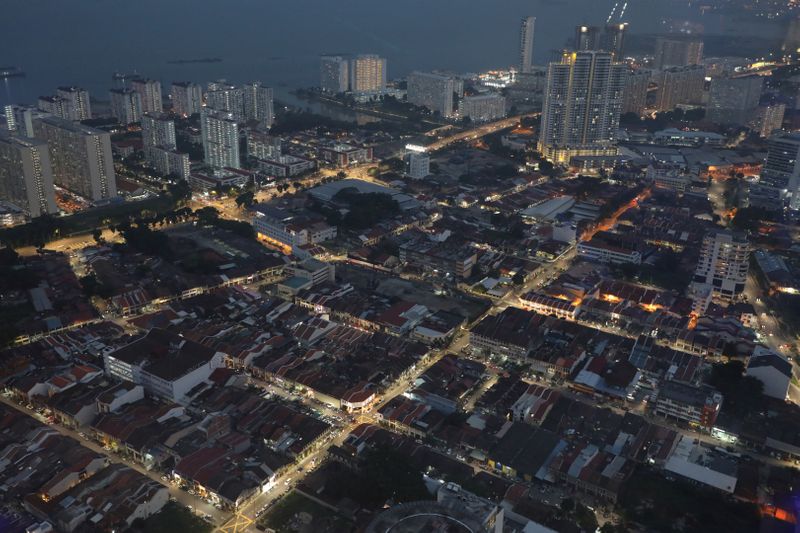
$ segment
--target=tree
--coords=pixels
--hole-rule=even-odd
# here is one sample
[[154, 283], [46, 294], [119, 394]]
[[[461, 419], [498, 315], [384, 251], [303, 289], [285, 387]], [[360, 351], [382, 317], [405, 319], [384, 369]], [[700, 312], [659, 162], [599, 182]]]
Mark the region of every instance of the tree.
[[717, 363], [712, 366], [712, 370], [707, 382], [721, 392], [724, 398], [723, 405], [723, 411], [739, 416], [744, 416], [760, 412], [764, 407], [763, 383], [754, 377], [745, 375], [745, 367], [743, 361], [735, 360], [726, 363]]
[[96, 243], [100, 244], [102, 240], [102, 231], [99, 229], [94, 229], [92, 233], [93, 239], [94, 239]]
[[240, 208], [243, 207], [251, 207], [255, 202], [255, 196], [253, 191], [251, 190], [238, 195], [235, 200], [236, 205]]
[[552, 163], [544, 159], [539, 162], [539, 170], [542, 174], [550, 176], [553, 172], [555, 167]]

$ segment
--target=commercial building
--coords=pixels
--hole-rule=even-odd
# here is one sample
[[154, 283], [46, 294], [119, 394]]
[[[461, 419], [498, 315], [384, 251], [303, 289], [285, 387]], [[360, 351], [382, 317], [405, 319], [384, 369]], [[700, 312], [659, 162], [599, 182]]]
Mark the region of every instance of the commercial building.
[[752, 118], [758, 106], [762, 91], [763, 79], [759, 75], [740, 78], [721, 77], [712, 79], [706, 117], [710, 121], [721, 124], [747, 125]]
[[700, 65], [702, 62], [704, 45], [702, 41], [694, 38], [668, 37], [660, 37], [656, 39], [653, 67], [659, 70], [671, 67], [678, 67], [690, 65]]
[[120, 124], [125, 125], [138, 122], [141, 120], [143, 106], [140, 94], [130, 89], [113, 89], [110, 91], [111, 111], [112, 115]]
[[638, 70], [629, 72], [625, 80], [624, 97], [622, 109], [622, 113], [633, 113], [642, 116], [647, 106], [647, 96], [649, 84], [651, 77], [650, 71], [644, 70]]
[[506, 116], [506, 101], [505, 97], [499, 94], [485, 94], [487, 95], [468, 96], [463, 98], [459, 103], [459, 117], [464, 118], [468, 117], [474, 122], [486, 122], [496, 120]]
[[224, 80], [219, 80], [208, 84], [208, 91], [206, 95], [206, 104], [209, 109], [230, 114], [238, 122], [245, 120], [244, 113], [244, 92], [242, 88], [229, 84]]
[[407, 99], [409, 103], [427, 108], [432, 112], [438, 112], [442, 117], [449, 118], [454, 115], [454, 94], [456, 90], [456, 79], [452, 76], [433, 73], [414, 71], [407, 77]]
[[279, 178], [286, 178], [302, 174], [306, 172], [313, 171], [316, 167], [316, 162], [310, 159], [284, 154], [285, 155], [270, 156], [256, 160], [259, 170], [272, 177]]
[[36, 120], [33, 125], [35, 137], [48, 143], [54, 183], [90, 200], [97, 202], [114, 198], [117, 194], [110, 138], [108, 133], [66, 120], [54, 117], [47, 117]]
[[590, 261], [594, 261], [602, 263], [619, 264], [630, 263], [636, 265], [642, 264], [642, 256], [640, 251], [616, 245], [596, 237], [590, 240], [578, 243], [577, 251], [580, 257]]
[[92, 118], [90, 100], [90, 96], [87, 90], [74, 86], [57, 87], [56, 96], [67, 102], [68, 116], [69, 119], [79, 121], [87, 120]]
[[685, 67], [674, 67], [666, 69], [656, 75], [657, 90], [655, 107], [656, 111], [671, 111], [680, 105], [689, 104], [701, 104], [702, 102], [705, 80], [705, 69], [701, 66], [687, 66]]
[[782, 401], [787, 398], [789, 386], [793, 377], [791, 362], [781, 355], [770, 350], [762, 346], [757, 346], [747, 363], [746, 375], [757, 379], [762, 382], [764, 386], [763, 391], [765, 395]]
[[351, 144], [341, 143], [336, 143], [332, 145], [322, 146], [318, 148], [318, 155], [323, 160], [334, 164], [339, 167], [345, 167], [354, 164], [369, 162], [373, 160], [373, 149], [369, 146], [359, 146]]
[[177, 114], [186, 117], [200, 113], [202, 107], [203, 97], [202, 87], [198, 84], [190, 82], [174, 82], [171, 86], [170, 92], [172, 104], [172, 111]]
[[685, 422], [692, 426], [709, 430], [713, 427], [719, 414], [723, 400], [722, 395], [716, 390], [706, 387], [701, 388], [676, 381], [663, 381], [660, 386], [653, 407], [653, 414], [667, 418]]
[[195, 172], [190, 174], [188, 178], [188, 183], [193, 189], [202, 190], [226, 190], [243, 187], [252, 178], [252, 173], [234, 168], [217, 169], [212, 172]]
[[142, 140], [144, 148], [153, 147], [159, 147], [169, 149], [175, 149], [176, 145], [175, 125], [173, 120], [162, 114], [151, 114], [147, 113], [143, 115], [141, 124], [142, 128]]
[[243, 93], [243, 112], [245, 120], [254, 120], [259, 122], [259, 126], [265, 128], [270, 128], [274, 120], [273, 97], [273, 88], [264, 86], [261, 82], [251, 82], [244, 85], [242, 89]]
[[347, 92], [349, 89], [349, 59], [340, 55], [324, 55], [320, 57], [320, 87], [325, 92], [335, 94]]
[[351, 61], [349, 67], [350, 75], [350, 90], [354, 92], [380, 92], [385, 88], [387, 75], [386, 72], [386, 59], [374, 54], [363, 54], [355, 56]]
[[616, 155], [616, 139], [624, 96], [626, 66], [614, 62], [611, 54], [607, 52], [582, 51], [564, 54], [561, 61], [549, 65], [541, 125], [541, 130], [538, 149], [546, 158], [559, 163], [567, 163], [574, 156], [599, 156]]
[[704, 236], [694, 278], [693, 283], [711, 287], [713, 296], [724, 301], [731, 301], [736, 299], [744, 290], [749, 264], [750, 246], [745, 234], [723, 230], [712, 230]]
[[37, 217], [43, 214], [54, 214], [58, 212], [55, 199], [53, 176], [47, 142], [35, 139], [18, 137], [0, 132], [0, 200], [11, 203], [31, 217]]
[[791, 196], [790, 205], [794, 210], [800, 208], [800, 133], [780, 133], [769, 138], [767, 156], [761, 172], [759, 185], [778, 192], [778, 196], [782, 197]]
[[105, 368], [107, 374], [121, 380], [128, 381], [142, 386], [149, 394], [175, 402], [181, 401], [192, 388], [207, 380], [215, 369], [224, 366], [224, 354], [213, 349], [187, 339], [176, 333], [165, 330], [154, 328], [143, 337], [104, 356]]
[[653, 134], [653, 139], [654, 143], [663, 145], [674, 146], [697, 147], [701, 146], [718, 147], [722, 145], [725, 140], [725, 136], [714, 132], [694, 131], [685, 131], [674, 128], [667, 129], [658, 131]]
[[268, 241], [273, 241], [279, 245], [292, 248], [310, 244], [315, 244], [335, 238], [337, 234], [337, 227], [326, 224], [322, 219], [303, 215], [261, 204], [253, 206], [253, 214], [252, 224], [259, 237]]
[[531, 16], [522, 19], [520, 31], [520, 73], [531, 73], [533, 65], [533, 55], [534, 35], [536, 18]]
[[240, 168], [239, 131], [239, 125], [233, 113], [206, 108], [201, 113], [201, 132], [206, 164], [214, 168], [222, 168], [227, 167]]

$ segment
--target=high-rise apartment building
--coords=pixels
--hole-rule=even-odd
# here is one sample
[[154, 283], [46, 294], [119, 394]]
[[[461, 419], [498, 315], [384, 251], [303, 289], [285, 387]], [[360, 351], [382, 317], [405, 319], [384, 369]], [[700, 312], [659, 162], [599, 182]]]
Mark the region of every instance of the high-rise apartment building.
[[159, 147], [167, 149], [176, 149], [176, 138], [174, 121], [162, 114], [155, 114], [145, 113], [142, 118], [142, 138], [144, 147]]
[[206, 164], [214, 168], [240, 168], [239, 136], [238, 132], [239, 126], [237, 121], [232, 113], [210, 109], [206, 108], [201, 112], [201, 131]]
[[638, 115], [643, 115], [647, 106], [647, 99], [648, 89], [651, 77], [650, 71], [644, 70], [636, 70], [628, 73], [625, 82], [624, 97], [622, 113], [634, 113]]
[[67, 102], [67, 106], [69, 117], [64, 117], [73, 120], [80, 121], [87, 120], [92, 118], [91, 110], [90, 97], [87, 90], [73, 86], [63, 86], [57, 88], [56, 96]]
[[117, 194], [110, 138], [109, 133], [56, 117], [45, 117], [34, 121], [34, 133], [36, 138], [47, 142], [52, 166], [54, 183], [92, 201], [100, 201], [114, 198]]
[[216, 111], [232, 114], [234, 119], [238, 122], [242, 122], [245, 120], [244, 113], [244, 92], [242, 88], [229, 84], [224, 80], [208, 83], [208, 91], [206, 97], [206, 103], [208, 108]]
[[624, 57], [624, 52], [625, 36], [627, 31], [628, 25], [627, 23], [615, 23], [606, 25], [601, 41], [602, 49], [611, 53], [616, 61], [621, 61]]
[[750, 246], [745, 234], [721, 229], [711, 231], [704, 236], [693, 282], [700, 285], [710, 287], [713, 295], [720, 300], [729, 302], [734, 300], [744, 291], [749, 264]]
[[172, 111], [177, 114], [186, 117], [199, 113], [201, 111], [203, 99], [202, 92], [202, 87], [198, 84], [190, 82], [174, 82], [171, 86], [171, 91]]
[[48, 113], [40, 110], [33, 106], [17, 105], [11, 105], [5, 106], [6, 130], [24, 137], [34, 137], [33, 126], [33, 122], [37, 119], [48, 115]]
[[437, 112], [443, 117], [448, 118], [454, 116], [454, 94], [456, 90], [456, 80], [453, 76], [433, 73], [414, 71], [407, 77], [407, 101], [413, 104], [426, 107], [433, 112]]
[[145, 150], [147, 156], [148, 162], [159, 175], [166, 176], [176, 176], [187, 181], [191, 173], [190, 162], [188, 154], [179, 152], [173, 149], [168, 149], [157, 147], [150, 147]]
[[601, 46], [601, 32], [599, 27], [593, 26], [582, 25], [575, 28], [575, 36], [573, 44], [575, 51], [593, 51], [600, 50]]
[[335, 94], [347, 92], [349, 89], [349, 59], [340, 55], [324, 55], [320, 57], [320, 87], [325, 92]]
[[661, 69], [672, 67], [678, 67], [690, 65], [699, 65], [702, 61], [704, 46], [702, 40], [694, 38], [670, 37], [660, 37], [656, 39], [654, 58], [654, 68]]
[[549, 64], [541, 123], [539, 150], [546, 158], [559, 163], [568, 163], [572, 156], [615, 155], [619, 119], [622, 109], [627, 68], [624, 64], [615, 63], [610, 52], [580, 51], [564, 54], [561, 62]]
[[131, 81], [131, 89], [139, 95], [142, 107], [142, 113], [159, 113], [163, 112], [162, 89], [160, 81], [149, 79], [135, 79]]
[[705, 82], [705, 68], [696, 64], [696, 66], [676, 67], [665, 69], [656, 75], [657, 88], [655, 107], [656, 111], [671, 111], [679, 105], [694, 104], [701, 104], [702, 100]]
[[782, 103], [773, 103], [771, 104], [759, 106], [755, 111], [750, 125], [751, 129], [757, 132], [760, 137], [768, 137], [782, 128], [784, 116], [785, 116], [786, 105]]
[[536, 18], [531, 16], [522, 19], [520, 31], [520, 73], [531, 73], [533, 65], [533, 56], [534, 34]]
[[386, 59], [373, 54], [361, 54], [353, 58], [350, 63], [350, 90], [354, 92], [378, 92], [385, 89], [387, 76], [386, 67]]
[[759, 185], [779, 192], [781, 199], [790, 196], [790, 208], [795, 209], [800, 209], [800, 133], [780, 133], [770, 137], [768, 141], [767, 156], [761, 172]]
[[752, 119], [759, 104], [763, 85], [763, 78], [759, 76], [748, 76], [750, 77], [736, 78], [722, 77], [712, 79], [710, 88], [709, 103], [707, 107], [706, 118], [710, 121], [720, 124], [747, 125]]
[[418, 147], [407, 146], [406, 157], [406, 175], [414, 179], [422, 179], [426, 177], [430, 174], [430, 154], [426, 152]]
[[45, 214], [53, 214], [59, 212], [56, 203], [52, 170], [47, 142], [36, 139], [13, 136], [7, 133], [0, 133], [0, 200], [12, 204], [33, 218]]
[[140, 94], [130, 89], [114, 89], [110, 90], [111, 110], [112, 115], [121, 124], [126, 125], [140, 121], [142, 114], [142, 103]]
[[264, 86], [261, 82], [252, 82], [242, 86], [243, 96], [243, 113], [245, 120], [254, 120], [258, 121], [260, 126], [266, 128], [271, 128], [274, 119], [273, 98], [273, 88]]
[[60, 118], [71, 120], [70, 111], [66, 100], [58, 96], [39, 96], [37, 104], [37, 108], [41, 111], [48, 113]]

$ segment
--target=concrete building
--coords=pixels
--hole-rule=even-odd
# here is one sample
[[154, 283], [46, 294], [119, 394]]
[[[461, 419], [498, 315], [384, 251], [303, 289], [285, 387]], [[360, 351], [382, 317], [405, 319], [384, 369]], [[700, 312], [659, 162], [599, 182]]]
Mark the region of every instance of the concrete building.
[[449, 118], [454, 115], [454, 94], [456, 90], [456, 80], [453, 76], [416, 71], [409, 74], [407, 81], [407, 98], [409, 103], [426, 107], [432, 112], [438, 112], [442, 117]]
[[170, 119], [164, 114], [154, 114], [146, 113], [142, 118], [142, 139], [144, 148], [153, 147], [159, 147], [169, 149], [176, 149], [176, 138], [174, 121]]
[[750, 125], [751, 129], [757, 132], [760, 136], [765, 138], [777, 132], [777, 130], [781, 130], [786, 108], [786, 104], [774, 104], [759, 106], [756, 110]]
[[138, 94], [139, 94], [142, 106], [142, 113], [159, 113], [163, 112], [162, 89], [160, 81], [149, 79], [135, 79], [131, 81], [131, 89]]
[[64, 99], [58, 96], [40, 96], [37, 101], [37, 107], [39, 110], [63, 119], [72, 120], [68, 106], [68, 102]]
[[610, 24], [606, 24], [603, 36], [602, 35], [601, 44], [603, 50], [611, 53], [615, 60], [620, 61], [624, 58], [624, 52], [625, 36], [628, 27], [628, 23], [614, 23]]
[[349, 59], [340, 55], [324, 55], [320, 57], [320, 87], [324, 92], [334, 94], [343, 93], [349, 91]]
[[492, 93], [490, 94], [464, 97], [459, 103], [459, 117], [464, 118], [468, 117], [474, 122], [487, 122], [499, 119], [506, 116], [506, 100], [504, 96]]
[[201, 114], [201, 132], [206, 164], [214, 168], [222, 168], [226, 167], [239, 168], [241, 164], [240, 160], [239, 139], [239, 124], [232, 113], [205, 108]]
[[519, 68], [521, 73], [531, 73], [533, 65], [533, 51], [536, 17], [530, 16], [522, 19], [520, 31], [520, 66]]
[[647, 97], [649, 84], [651, 77], [650, 71], [644, 70], [638, 70], [629, 72], [625, 80], [624, 97], [622, 109], [622, 113], [634, 113], [640, 116], [643, 115], [647, 106]]
[[259, 129], [248, 129], [246, 134], [247, 138], [247, 156], [259, 159], [267, 159], [276, 158], [282, 155], [282, 141], [280, 137], [270, 135], [268, 131]]
[[315, 244], [335, 238], [337, 234], [337, 227], [328, 225], [321, 220], [313, 220], [284, 210], [261, 204], [257, 204], [252, 210], [254, 214], [252, 224], [260, 238], [288, 248], [294, 248], [309, 244]]
[[361, 54], [353, 58], [350, 62], [349, 70], [350, 72], [350, 90], [354, 92], [381, 92], [386, 86], [386, 81], [387, 77], [386, 68], [387, 64], [385, 58], [372, 54]]
[[125, 125], [141, 121], [143, 105], [140, 94], [130, 89], [113, 89], [110, 91], [111, 111], [112, 115], [120, 124]]
[[251, 82], [246, 84], [242, 87], [243, 95], [243, 114], [245, 120], [254, 120], [259, 122], [259, 126], [267, 129], [271, 127], [274, 120], [273, 97], [273, 88], [264, 86], [261, 82]]
[[260, 171], [271, 177], [280, 178], [285, 178], [299, 175], [316, 169], [316, 162], [313, 160], [286, 154], [271, 156], [258, 159], [256, 163]]
[[172, 111], [177, 114], [186, 117], [200, 113], [203, 101], [203, 94], [202, 87], [198, 84], [190, 82], [175, 82], [171, 85], [170, 94], [172, 105]]
[[800, 133], [780, 133], [769, 138], [767, 156], [760, 175], [759, 186], [776, 191], [781, 198], [790, 197], [790, 208], [795, 209], [800, 209]]
[[745, 235], [725, 230], [712, 230], [704, 236], [693, 282], [695, 284], [710, 286], [714, 297], [722, 301], [732, 301], [738, 298], [744, 290], [749, 265], [750, 245]]
[[206, 104], [208, 109], [228, 113], [238, 122], [244, 121], [244, 92], [242, 88], [229, 84], [224, 80], [219, 80], [208, 84], [208, 91], [206, 95]]
[[720, 412], [723, 400], [722, 394], [715, 390], [707, 387], [698, 387], [675, 381], [663, 381], [660, 386], [653, 407], [654, 414], [670, 419], [682, 421], [694, 427], [709, 430], [713, 427]]
[[422, 179], [426, 177], [430, 174], [430, 154], [429, 154], [423, 150], [415, 149], [411, 149], [407, 146], [406, 151], [406, 175], [414, 179]]
[[54, 183], [94, 202], [111, 199], [117, 196], [110, 136], [107, 132], [101, 131], [66, 120], [54, 117], [46, 117], [34, 121], [34, 136], [48, 143]]
[[92, 118], [90, 96], [87, 90], [74, 86], [63, 86], [57, 88], [56, 96], [67, 102], [68, 116], [69, 119], [79, 121], [87, 120]]
[[767, 396], [781, 400], [785, 400], [787, 396], [792, 377], [792, 363], [779, 354], [759, 345], [754, 351], [747, 364], [746, 375], [757, 379], [762, 382], [764, 386], [763, 393]]
[[34, 106], [20, 105], [7, 105], [4, 110], [6, 123], [6, 130], [21, 136], [30, 137], [34, 137], [33, 124], [35, 120], [49, 115], [49, 113], [40, 110]]
[[656, 39], [653, 67], [659, 70], [671, 67], [680, 67], [690, 65], [700, 65], [702, 62], [704, 46], [702, 40], [694, 38], [670, 37], [660, 37]]
[[58, 210], [55, 200], [54, 183], [47, 142], [35, 139], [18, 137], [5, 133], [0, 133], [0, 200], [13, 204], [32, 218], [45, 214], [56, 214]]
[[656, 111], [671, 111], [680, 105], [691, 104], [701, 104], [702, 102], [705, 80], [705, 69], [701, 66], [694, 65], [683, 67], [674, 67], [666, 69], [656, 75], [656, 82], [658, 86], [655, 105]]
[[747, 125], [751, 120], [758, 106], [762, 91], [763, 79], [760, 75], [741, 78], [730, 78], [722, 77], [712, 79], [706, 117], [710, 121], [720, 124]]
[[564, 54], [560, 62], [549, 64], [538, 149], [548, 159], [558, 163], [567, 163], [573, 156], [601, 156], [616, 155], [617, 133], [624, 95], [626, 66], [614, 62], [611, 54], [607, 52], [582, 51]]
[[593, 26], [582, 25], [576, 27], [573, 45], [575, 51], [596, 51], [601, 49], [601, 31], [599, 27]]
[[189, 178], [191, 170], [189, 155], [172, 149], [155, 146], [144, 149], [149, 163], [157, 173], [163, 176], [177, 176], [185, 180]]
[[206, 380], [214, 370], [224, 366], [224, 354], [166, 330], [154, 328], [143, 337], [104, 356], [106, 373], [118, 379], [141, 385], [149, 394], [175, 402], [183, 401], [190, 390]]

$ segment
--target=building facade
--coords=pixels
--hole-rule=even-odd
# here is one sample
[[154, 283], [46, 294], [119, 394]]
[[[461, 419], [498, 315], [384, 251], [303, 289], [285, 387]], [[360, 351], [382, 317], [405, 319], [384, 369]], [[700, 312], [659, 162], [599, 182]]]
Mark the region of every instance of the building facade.
[[320, 86], [323, 92], [334, 94], [343, 93], [349, 91], [349, 62], [348, 58], [338, 55], [324, 55], [320, 57]]
[[64, 117], [73, 120], [80, 121], [87, 120], [92, 118], [90, 96], [87, 90], [74, 86], [57, 87], [56, 95], [67, 102], [67, 105], [69, 117]]
[[685, 39], [681, 38], [660, 37], [656, 39], [653, 67], [659, 70], [671, 67], [680, 67], [690, 65], [700, 65], [702, 62], [704, 45], [701, 40], [689, 38]]
[[573, 156], [597, 156], [616, 155], [617, 132], [624, 96], [626, 66], [613, 61], [613, 56], [609, 52], [580, 51], [562, 55], [562, 60], [549, 66], [542, 117], [539, 150], [546, 158], [559, 163], [567, 163]]
[[361, 54], [353, 58], [350, 63], [350, 90], [354, 92], [378, 92], [383, 91], [386, 86], [387, 73], [386, 68], [387, 64], [385, 58], [372, 54]]
[[264, 86], [261, 82], [251, 82], [246, 84], [242, 87], [243, 95], [243, 112], [245, 120], [254, 120], [259, 122], [260, 127], [269, 128], [272, 126], [274, 119], [273, 96], [273, 88]]
[[442, 117], [449, 118], [454, 115], [454, 94], [456, 90], [456, 79], [448, 75], [415, 71], [410, 74], [407, 79], [407, 98], [409, 103], [427, 108], [432, 112], [438, 112]]
[[714, 230], [705, 235], [702, 243], [700, 255], [696, 269], [693, 283], [710, 287], [714, 297], [723, 301], [732, 301], [738, 298], [744, 290], [749, 266], [750, 246], [748, 240], [744, 234], [723, 230]]
[[751, 76], [742, 78], [732, 78], [722, 77], [712, 79], [706, 117], [709, 121], [721, 124], [746, 125], [751, 121], [758, 107], [763, 85], [763, 78], [759, 76]]
[[532, 72], [533, 62], [533, 56], [534, 34], [536, 18], [530, 16], [522, 19], [520, 31], [520, 73], [528, 73]]
[[628, 73], [625, 82], [624, 97], [622, 113], [634, 113], [640, 116], [643, 115], [647, 106], [647, 97], [649, 84], [651, 77], [651, 73], [646, 70], [636, 70]]
[[129, 89], [113, 89], [110, 91], [111, 111], [112, 115], [120, 124], [124, 125], [139, 122], [142, 116], [142, 104], [141, 97], [139, 93]]
[[149, 79], [135, 79], [131, 81], [131, 89], [139, 95], [142, 106], [142, 113], [159, 113], [163, 112], [162, 89], [160, 81]]
[[58, 210], [55, 200], [54, 182], [47, 143], [36, 139], [17, 137], [0, 132], [0, 200], [11, 203], [32, 218], [45, 214], [56, 214]]
[[705, 68], [701, 66], [671, 67], [662, 71], [656, 77], [658, 87], [655, 107], [656, 111], [671, 111], [680, 105], [691, 104], [701, 104], [702, 102], [705, 80]]
[[144, 147], [159, 147], [172, 150], [176, 149], [176, 138], [174, 121], [162, 114], [151, 114], [147, 113], [142, 118], [142, 138]]
[[198, 84], [190, 82], [174, 82], [171, 86], [170, 94], [172, 103], [172, 111], [177, 114], [186, 117], [200, 113], [203, 101], [203, 94], [202, 87]]
[[474, 122], [486, 122], [496, 120], [506, 116], [506, 101], [505, 97], [499, 94], [485, 94], [487, 95], [468, 96], [463, 98], [459, 103], [459, 117], [464, 118], [468, 117]]
[[201, 132], [203, 143], [205, 163], [213, 168], [222, 168], [226, 167], [239, 168], [240, 164], [239, 136], [238, 134], [239, 126], [233, 114], [228, 112], [215, 111], [211, 109], [204, 109], [201, 115]]

